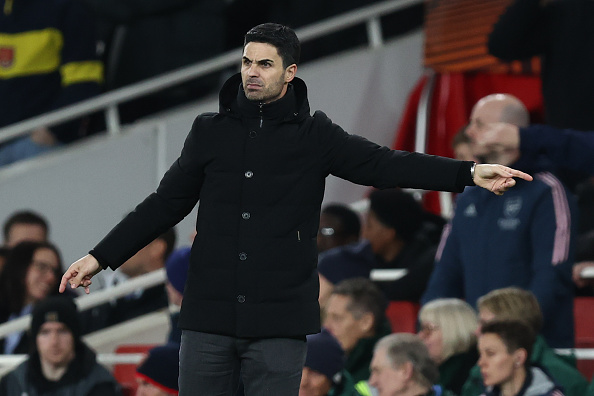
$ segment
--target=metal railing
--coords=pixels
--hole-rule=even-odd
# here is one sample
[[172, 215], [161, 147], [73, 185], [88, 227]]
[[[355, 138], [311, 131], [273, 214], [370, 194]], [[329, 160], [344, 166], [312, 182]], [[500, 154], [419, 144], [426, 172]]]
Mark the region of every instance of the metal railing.
[[[166, 278], [165, 269], [160, 269], [138, 277], [129, 280], [108, 289], [95, 291], [88, 295], [79, 296], [74, 299], [80, 312], [100, 305], [107, 302], [130, 294], [139, 289], [145, 289], [165, 282]], [[31, 314], [19, 318], [0, 325], [0, 339], [5, 338], [8, 334], [28, 329], [31, 321]]]
[[[58, 110], [43, 114], [0, 129], [0, 143], [18, 136], [24, 135], [37, 128], [44, 126], [51, 126], [99, 111], [105, 111], [105, 116], [108, 134], [119, 134], [121, 127], [117, 105], [122, 103], [183, 83], [210, 73], [222, 70], [230, 66], [239, 64], [241, 48], [237, 48], [205, 61], [106, 93], [101, 95]], [[369, 46], [375, 48], [383, 45], [383, 35], [381, 30], [380, 17], [412, 5], [421, 4], [424, 0], [390, 0], [365, 7], [318, 22], [296, 30], [298, 36], [301, 42], [306, 42], [359, 24], [366, 23]]]

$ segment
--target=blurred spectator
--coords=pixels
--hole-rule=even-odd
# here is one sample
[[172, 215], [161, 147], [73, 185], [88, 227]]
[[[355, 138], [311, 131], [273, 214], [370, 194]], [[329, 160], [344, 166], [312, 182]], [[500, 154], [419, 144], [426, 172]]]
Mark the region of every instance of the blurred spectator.
[[[536, 296], [543, 311], [545, 322], [542, 332], [550, 345], [556, 348], [572, 347], [574, 342], [573, 325], [573, 288], [571, 280], [571, 269], [574, 259], [575, 201], [558, 179], [550, 173], [536, 169], [526, 169], [518, 150], [484, 150], [473, 144], [474, 155], [485, 163], [493, 161], [527, 171], [534, 175], [534, 182], [517, 181], [516, 186], [502, 197], [489, 197], [471, 186], [458, 196], [454, 217], [444, 233], [434, 270], [423, 299], [423, 303], [442, 297], [455, 297], [464, 299], [473, 306], [479, 297], [495, 289], [510, 286], [518, 286], [532, 291]], [[471, 122], [467, 132], [473, 141], [485, 131], [484, 126], [494, 122], [510, 122], [524, 127], [528, 122], [528, 113], [524, 105], [514, 96], [503, 94], [493, 94], [478, 100], [471, 113]]]
[[170, 315], [171, 329], [168, 338], [169, 342], [181, 343], [181, 330], [178, 326], [179, 314], [179, 309], [182, 305], [184, 288], [187, 278], [190, 260], [191, 247], [185, 247], [174, 251], [167, 259], [166, 264], [166, 269], [167, 279], [166, 288], [169, 304], [177, 307], [178, 309]]
[[[540, 333], [542, 328], [543, 318], [538, 302], [532, 292], [515, 287], [494, 290], [479, 298], [478, 303], [480, 326], [484, 325], [495, 320], [521, 320], [527, 323], [536, 336], [530, 357], [531, 364], [543, 368], [556, 382], [563, 386], [564, 391], [567, 396], [577, 396], [584, 395], [588, 382], [575, 367], [571, 365], [565, 357], [560, 357], [548, 345]], [[463, 388], [460, 396], [475, 396], [484, 391], [483, 380], [478, 365], [470, 371], [470, 375]]]
[[[166, 289], [161, 283], [143, 290], [139, 289], [131, 294], [89, 310], [85, 312], [85, 323], [84, 334], [120, 323], [157, 310], [168, 307], [168, 301]], [[100, 278], [102, 288], [106, 289], [151, 272], [164, 268], [167, 259], [172, 252], [175, 245], [176, 237], [175, 229], [171, 228], [147, 245], [124, 263], [117, 271], [103, 271]]]
[[451, 298], [434, 300], [422, 307], [419, 313], [420, 330], [419, 335], [427, 347], [431, 358], [439, 367], [439, 385], [459, 396], [463, 385], [478, 359], [476, 347], [476, 332], [478, 324], [477, 315], [471, 306], [462, 300]]
[[[0, 16], [0, 128], [64, 106], [98, 95], [103, 78], [103, 65], [97, 58], [93, 15], [85, 5], [75, 0], [32, 0], [28, 1], [4, 1], [4, 11]], [[64, 143], [68, 143], [86, 134], [85, 124], [79, 120], [48, 128], [42, 126], [26, 136], [16, 138], [0, 145], [0, 166], [36, 155]]]
[[480, 357], [478, 364], [481, 370], [484, 383], [487, 389], [483, 396], [520, 396], [529, 395], [552, 396], [564, 396], [563, 392], [544, 371], [530, 363], [530, 358], [535, 337], [531, 329], [524, 321], [494, 321], [482, 326], [478, 341], [478, 345]]
[[468, 136], [466, 132], [468, 125], [465, 125], [456, 133], [452, 139], [452, 147], [454, 154], [454, 158], [465, 161], [476, 161], [473, 155], [471, 145], [472, 141]]
[[335, 247], [346, 245], [357, 242], [360, 238], [361, 224], [358, 214], [346, 205], [338, 204], [329, 204], [324, 207], [320, 216], [320, 222], [317, 237], [318, 252], [320, 253]]
[[179, 359], [179, 345], [174, 343], [169, 343], [151, 349], [145, 359], [137, 368], [136, 374], [138, 385], [136, 396], [167, 396], [178, 395]]
[[430, 357], [427, 348], [415, 334], [397, 333], [386, 336], [379, 340], [374, 349], [373, 359], [371, 363], [371, 376], [368, 383], [377, 389], [379, 396], [431, 396], [435, 395], [450, 396], [450, 392], [434, 385], [438, 381], [439, 373], [437, 367]]
[[95, 353], [84, 344], [81, 338], [80, 324], [75, 303], [67, 297], [61, 296], [53, 296], [36, 305], [32, 312], [31, 333], [32, 344], [28, 359], [2, 378], [0, 382], [0, 395], [4, 396], [25, 395], [41, 395], [64, 396], [70, 395], [85, 396], [113, 396], [120, 395], [119, 387], [110, 373], [96, 361]]
[[5, 263], [9, 250], [8, 248], [2, 247], [0, 245], [0, 273], [1, 273]]
[[[15, 319], [31, 313], [34, 305], [49, 296], [58, 294], [58, 286], [62, 268], [61, 256], [57, 248], [48, 242], [27, 242], [22, 242], [11, 249], [6, 259], [4, 269], [0, 275], [0, 323]], [[8, 335], [4, 340], [3, 353], [8, 354], [20, 354], [29, 352], [29, 339], [27, 333], [20, 331]]]
[[23, 210], [12, 213], [3, 225], [3, 230], [4, 246], [10, 248], [23, 241], [39, 241], [37, 242], [47, 241], [49, 233], [49, 226], [47, 220], [41, 215], [35, 212], [28, 210]]
[[594, 67], [594, 57], [589, 56], [594, 50], [594, 26], [591, 22], [594, 18], [594, 5], [591, 1], [575, 0], [560, 1], [548, 0], [515, 0], [500, 17], [489, 36], [488, 47], [491, 54], [506, 61], [519, 60], [527, 60], [534, 56], [540, 56], [542, 65], [541, 69], [542, 87], [546, 119], [547, 123], [557, 127], [585, 130], [594, 130], [594, 118], [591, 105], [594, 101], [594, 79], [591, 72]]
[[398, 280], [387, 282], [381, 282], [379, 286], [390, 300], [399, 300], [418, 301], [424, 291], [432, 271], [443, 220], [425, 212], [410, 194], [398, 189], [374, 190], [369, 196], [370, 204], [363, 231], [363, 241], [357, 244], [342, 247], [322, 253], [319, 258], [318, 269], [320, 281], [320, 304], [323, 308], [334, 285], [343, 280], [355, 277], [369, 277], [371, 269], [407, 269], [407, 274]]
[[304, 367], [302, 373], [299, 396], [323, 396], [327, 395], [336, 396], [358, 396], [351, 377], [344, 369], [345, 357], [343, 349], [335, 338], [323, 328], [320, 333], [309, 335], [307, 337], [307, 352]]
[[[224, 45], [225, 22], [224, 17], [225, 1], [195, 0], [146, 0], [140, 2], [136, 0], [82, 0], [95, 11], [101, 40], [106, 43], [105, 63], [107, 68], [106, 75], [106, 88], [110, 90], [122, 87], [214, 57], [223, 51]], [[219, 72], [187, 82], [149, 96], [121, 105], [121, 117], [123, 122], [131, 122], [138, 118], [185, 102], [195, 100], [219, 87]], [[238, 40], [237, 47], [242, 43]]]
[[387, 305], [384, 295], [374, 283], [364, 278], [354, 278], [345, 280], [336, 285], [328, 301], [325, 319], [323, 325], [340, 343], [347, 357], [345, 368], [356, 384], [369, 378], [369, 366], [373, 353], [373, 347], [377, 340], [383, 336], [391, 333], [390, 325], [385, 316], [385, 312]]

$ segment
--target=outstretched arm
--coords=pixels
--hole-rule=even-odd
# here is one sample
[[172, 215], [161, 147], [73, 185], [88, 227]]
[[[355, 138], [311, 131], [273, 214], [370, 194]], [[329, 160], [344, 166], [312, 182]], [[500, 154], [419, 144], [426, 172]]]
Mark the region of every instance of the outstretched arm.
[[87, 294], [90, 292], [89, 287], [92, 283], [91, 278], [102, 270], [102, 268], [96, 258], [89, 254], [73, 263], [63, 275], [59, 288], [59, 292], [63, 293], [65, 290], [68, 282], [73, 289], [82, 286]]
[[477, 164], [475, 168], [473, 179], [476, 185], [486, 189], [498, 195], [504, 195], [502, 194], [517, 183], [513, 178], [516, 177], [529, 181], [533, 180], [532, 176], [523, 172], [502, 165], [490, 164]]

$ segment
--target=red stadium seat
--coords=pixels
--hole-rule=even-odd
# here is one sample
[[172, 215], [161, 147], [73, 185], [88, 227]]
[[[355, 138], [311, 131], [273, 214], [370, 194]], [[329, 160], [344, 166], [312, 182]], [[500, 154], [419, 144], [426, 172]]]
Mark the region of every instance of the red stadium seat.
[[[137, 385], [135, 376], [137, 364], [129, 364], [122, 363], [114, 365], [113, 374], [117, 382], [121, 385], [123, 396], [132, 396], [136, 394]], [[155, 344], [125, 344], [117, 347], [114, 353], [146, 353], [151, 349], [157, 345]]]
[[[593, 314], [594, 310], [594, 297], [575, 297], [574, 302], [575, 338], [575, 348], [594, 348], [594, 318]], [[589, 380], [591, 380], [594, 374], [594, 360], [588, 359], [578, 359], [577, 364], [578, 370]]]
[[397, 333], [401, 332], [410, 333], [416, 333], [417, 316], [420, 308], [420, 304], [406, 301], [391, 301], [386, 311], [386, 315], [391, 325], [393, 332]]

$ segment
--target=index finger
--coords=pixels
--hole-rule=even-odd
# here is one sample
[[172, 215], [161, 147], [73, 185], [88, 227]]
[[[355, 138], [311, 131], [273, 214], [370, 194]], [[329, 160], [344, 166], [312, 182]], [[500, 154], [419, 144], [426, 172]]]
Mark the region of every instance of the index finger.
[[517, 177], [527, 181], [532, 181], [533, 179], [534, 178], [530, 175], [521, 171], [515, 169], [509, 168], [508, 169], [510, 173], [511, 173], [513, 177]]
[[65, 291], [68, 281], [77, 275], [76, 271], [71, 271], [69, 268], [64, 274], [61, 279], [60, 285], [59, 288], [59, 292], [62, 293]]

